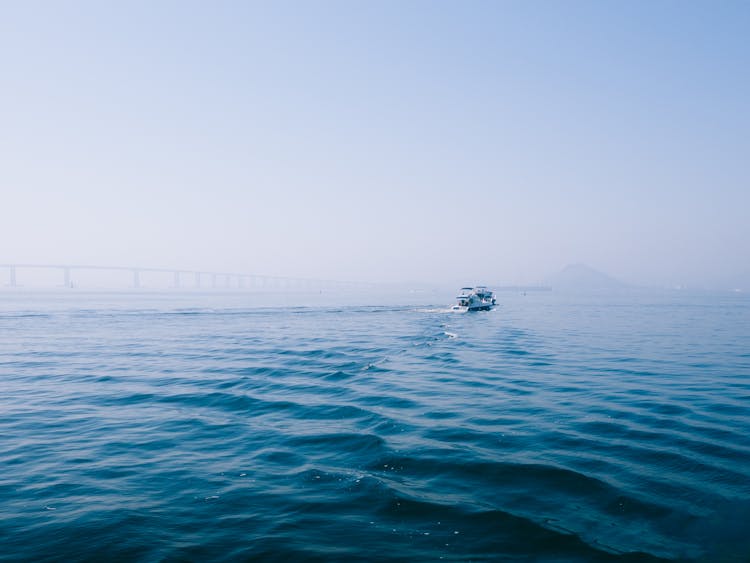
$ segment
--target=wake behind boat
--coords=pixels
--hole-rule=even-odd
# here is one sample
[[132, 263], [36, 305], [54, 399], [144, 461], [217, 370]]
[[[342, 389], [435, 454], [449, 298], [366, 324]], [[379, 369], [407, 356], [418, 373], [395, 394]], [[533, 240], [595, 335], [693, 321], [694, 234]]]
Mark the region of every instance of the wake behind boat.
[[493, 292], [484, 286], [478, 286], [476, 287], [465, 287], [461, 289], [457, 298], [457, 304], [452, 307], [451, 311], [475, 311], [490, 310], [496, 305], [496, 300]]

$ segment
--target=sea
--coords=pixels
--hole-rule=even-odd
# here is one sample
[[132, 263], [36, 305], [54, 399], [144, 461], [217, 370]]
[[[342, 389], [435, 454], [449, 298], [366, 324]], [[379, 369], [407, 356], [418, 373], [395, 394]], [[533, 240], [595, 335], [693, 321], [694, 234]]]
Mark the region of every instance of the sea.
[[0, 561], [705, 561], [750, 562], [750, 294], [673, 291], [563, 294], [553, 291], [500, 291], [495, 311], [461, 314], [448, 309], [454, 295], [435, 291], [370, 295], [356, 291], [312, 294], [199, 291], [97, 291], [0, 289]]

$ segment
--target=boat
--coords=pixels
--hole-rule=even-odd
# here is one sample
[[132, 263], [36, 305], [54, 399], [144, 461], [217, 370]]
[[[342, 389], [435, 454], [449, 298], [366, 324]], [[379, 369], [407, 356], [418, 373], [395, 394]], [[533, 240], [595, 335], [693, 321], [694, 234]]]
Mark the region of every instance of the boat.
[[496, 300], [493, 292], [484, 286], [477, 286], [475, 287], [467, 287], [461, 288], [457, 297], [457, 304], [452, 307], [452, 311], [485, 311], [490, 310], [496, 305]]

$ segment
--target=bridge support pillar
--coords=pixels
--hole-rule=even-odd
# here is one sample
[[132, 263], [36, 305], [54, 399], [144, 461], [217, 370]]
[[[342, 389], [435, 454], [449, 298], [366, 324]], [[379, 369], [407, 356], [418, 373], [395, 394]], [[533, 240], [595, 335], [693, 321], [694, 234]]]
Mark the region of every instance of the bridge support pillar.
[[68, 288], [72, 287], [71, 282], [71, 274], [70, 267], [64, 267], [63, 270], [64, 283], [64, 287]]
[[135, 269], [132, 271], [133, 275], [133, 288], [140, 288], [140, 271]]
[[176, 271], [174, 273], [174, 283], [173, 281], [174, 288], [179, 288], [180, 286], [180, 272]]
[[195, 275], [195, 286], [196, 288], [200, 288], [201, 281], [200, 277], [201, 278], [200, 272], [195, 272], [194, 277]]
[[9, 278], [10, 286], [12, 287], [16, 287], [16, 267], [14, 266], [10, 266], [9, 271]]

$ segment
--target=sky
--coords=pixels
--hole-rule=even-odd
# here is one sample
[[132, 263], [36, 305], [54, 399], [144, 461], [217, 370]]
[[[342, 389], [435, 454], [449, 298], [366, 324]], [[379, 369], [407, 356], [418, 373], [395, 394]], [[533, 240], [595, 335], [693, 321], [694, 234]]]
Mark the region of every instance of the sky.
[[298, 1], [27, 1], [0, 0], [0, 262], [92, 264], [195, 269], [376, 282], [535, 283], [570, 263], [584, 263], [632, 284], [750, 288], [750, 40], [750, 2], [657, 1]]

